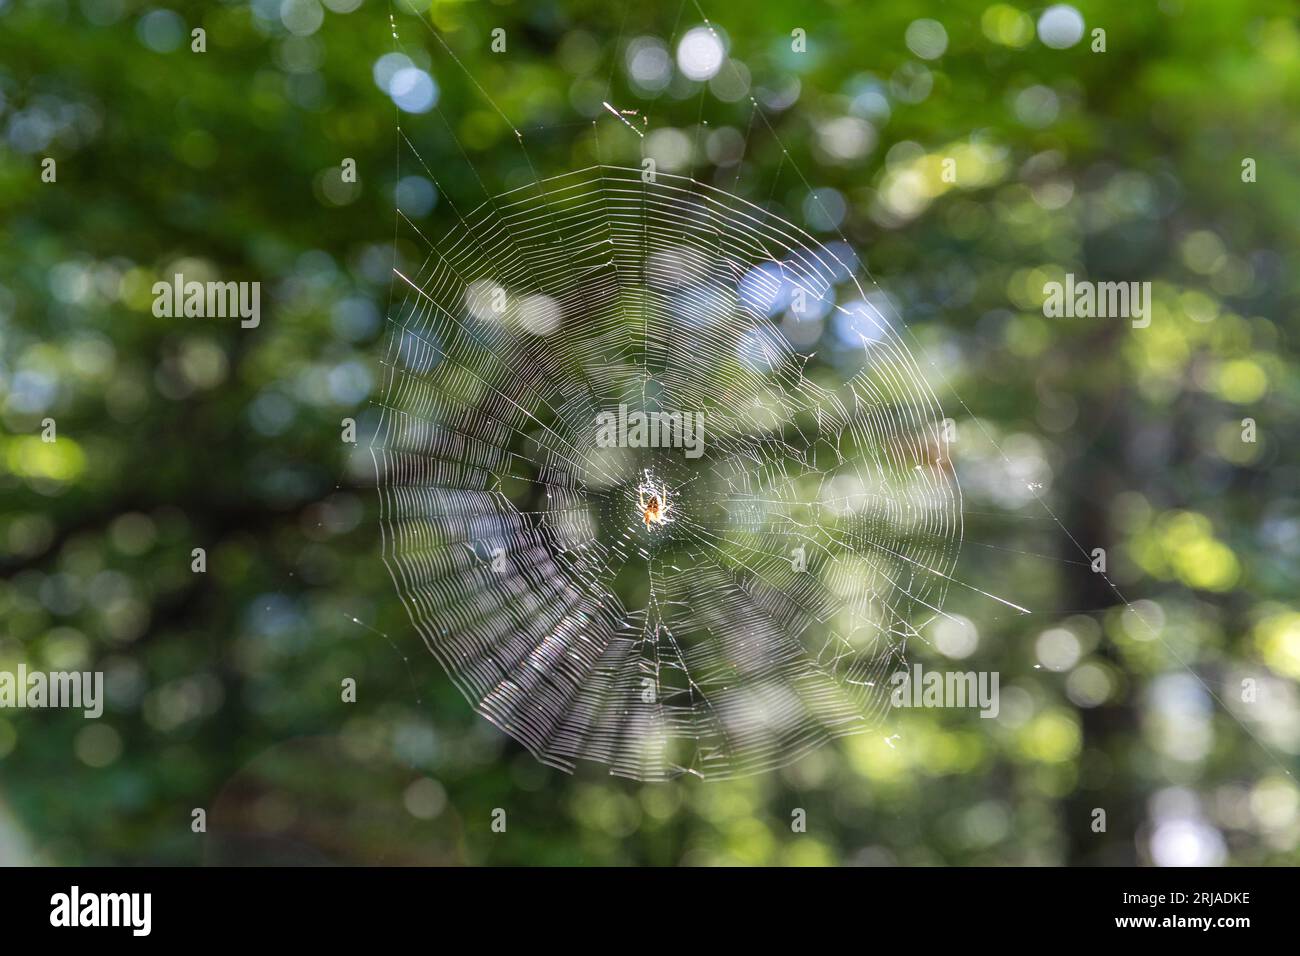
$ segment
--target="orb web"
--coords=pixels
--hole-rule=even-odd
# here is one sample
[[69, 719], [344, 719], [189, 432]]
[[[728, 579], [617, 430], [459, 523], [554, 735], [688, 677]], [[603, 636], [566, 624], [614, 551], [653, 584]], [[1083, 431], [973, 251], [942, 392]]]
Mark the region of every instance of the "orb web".
[[[383, 558], [415, 629], [473, 707], [545, 763], [567, 770], [588, 759], [619, 775], [651, 781], [687, 773], [718, 779], [776, 768], [834, 738], [879, 727], [889, 702], [889, 675], [903, 665], [908, 641], [940, 610], [961, 539], [961, 508], [936, 401], [905, 345], [859, 284], [855, 260], [753, 204], [690, 179], [601, 165], [494, 196], [436, 242], [406, 222], [423, 261], [396, 271], [377, 428], [372, 446], [380, 498]], [[816, 359], [794, 346], [825, 321], [851, 341], [833, 360]], [[646, 518], [648, 491], [662, 497], [664, 521]]]

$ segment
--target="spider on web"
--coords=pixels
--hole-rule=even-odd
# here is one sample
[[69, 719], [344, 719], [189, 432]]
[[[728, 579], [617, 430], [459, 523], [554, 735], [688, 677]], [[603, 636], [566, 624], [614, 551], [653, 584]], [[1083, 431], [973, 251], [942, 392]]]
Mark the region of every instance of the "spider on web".
[[672, 521], [668, 516], [671, 509], [666, 488], [656, 488], [647, 472], [646, 481], [638, 485], [638, 507], [641, 512], [644, 523], [648, 530], [652, 525], [663, 525]]

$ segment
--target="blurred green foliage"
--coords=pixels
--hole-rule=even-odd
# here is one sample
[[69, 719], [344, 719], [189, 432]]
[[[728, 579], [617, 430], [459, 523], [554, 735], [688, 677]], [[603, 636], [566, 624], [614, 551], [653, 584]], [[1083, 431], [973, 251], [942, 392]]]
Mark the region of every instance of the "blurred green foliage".
[[[132, 0], [0, 0], [0, 668], [103, 669], [110, 701], [99, 722], [65, 712], [0, 712], [0, 861], [82, 863], [289, 861], [503, 863], [1297, 863], [1300, 797], [1292, 776], [1300, 746], [1300, 517], [1297, 513], [1297, 358], [1290, 342], [1300, 290], [1300, 31], [1290, 2], [1088, 2], [1080, 41], [1056, 50], [1035, 35], [1043, 9], [983, 1], [705, 5], [749, 79], [747, 89], [673, 76], [661, 90], [630, 76], [629, 51], [675, 46], [702, 19], [694, 3], [436, 2], [422, 10], [448, 48], [401, 3], [391, 8], [404, 54], [437, 81], [437, 109], [404, 114], [375, 82], [376, 61], [394, 51], [388, 8], [374, 0], [138, 4]], [[943, 372], [933, 386], [960, 433], [953, 449], [968, 516], [960, 579], [1034, 610], [1022, 618], [959, 586], [947, 608], [970, 619], [980, 639], [960, 666], [1002, 673], [1002, 717], [981, 722], [968, 711], [907, 711], [882, 732], [833, 744], [781, 772], [722, 784], [633, 785], [586, 766], [570, 778], [542, 767], [471, 712], [413, 633], [379, 558], [369, 457], [339, 442], [341, 418], [366, 416], [387, 305], [398, 178], [434, 175], [439, 195], [417, 223], [436, 237], [488, 194], [600, 161], [636, 165], [643, 144], [600, 104], [607, 99], [651, 132], [644, 149], [673, 168], [762, 203], [831, 242], [842, 230]], [[1153, 324], [1043, 317], [1042, 285], [1066, 274], [1154, 283]], [[151, 284], [174, 274], [263, 282], [263, 323], [153, 317]], [[1087, 567], [1092, 547], [1104, 547], [1126, 604]], [[844, 208], [842, 223], [822, 222], [811, 189]], [[339, 704], [342, 678], [358, 680], [358, 703]], [[942, 667], [943, 636], [916, 654]], [[192, 548], [207, 549], [208, 573], [190, 573]], [[209, 833], [191, 832], [192, 809], [206, 809]], [[358, 184], [339, 178], [343, 159], [356, 159]], [[1060, 525], [1023, 488], [1036, 482]], [[58, 442], [40, 441], [43, 419], [56, 419]], [[807, 833], [791, 832], [794, 808], [807, 810]], [[493, 809], [507, 811], [507, 833], [491, 832]], [[193, 28], [206, 30], [206, 53], [191, 52]], [[506, 29], [507, 51], [490, 50], [495, 27]], [[429, 168], [400, 145], [398, 122]], [[843, 362], [828, 332], [823, 362]]]

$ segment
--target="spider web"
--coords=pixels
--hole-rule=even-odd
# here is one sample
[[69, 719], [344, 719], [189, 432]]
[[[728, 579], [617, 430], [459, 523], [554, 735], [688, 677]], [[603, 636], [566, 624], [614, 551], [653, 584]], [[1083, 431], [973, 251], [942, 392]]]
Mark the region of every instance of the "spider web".
[[[961, 501], [942, 437], [938, 404], [900, 337], [870, 302], [848, 259], [762, 208], [691, 179], [600, 164], [491, 197], [437, 242], [400, 217], [425, 258], [409, 275], [397, 269], [379, 421], [372, 447], [380, 494], [384, 559], [418, 633], [474, 708], [544, 762], [570, 771], [582, 758], [606, 763], [614, 774], [652, 780], [687, 773], [717, 779], [777, 768], [830, 739], [875, 728], [888, 704], [887, 676], [903, 662], [907, 643], [940, 609], [961, 540]], [[680, 447], [600, 447], [597, 421], [622, 412], [701, 415], [704, 447], [697, 459]], [[851, 314], [862, 346], [847, 371], [810, 363], [784, 332], [801, 312]], [[669, 501], [669, 522], [647, 525], [637, 497], [649, 485]]]

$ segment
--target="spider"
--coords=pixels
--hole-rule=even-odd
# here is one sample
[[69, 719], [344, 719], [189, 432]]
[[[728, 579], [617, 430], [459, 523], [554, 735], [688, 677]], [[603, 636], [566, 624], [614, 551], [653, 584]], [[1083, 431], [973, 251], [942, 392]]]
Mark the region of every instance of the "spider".
[[658, 490], [649, 480], [638, 487], [638, 506], [642, 513], [644, 523], [647, 529], [653, 524], [662, 525], [672, 520], [668, 517], [670, 506], [666, 490]]

